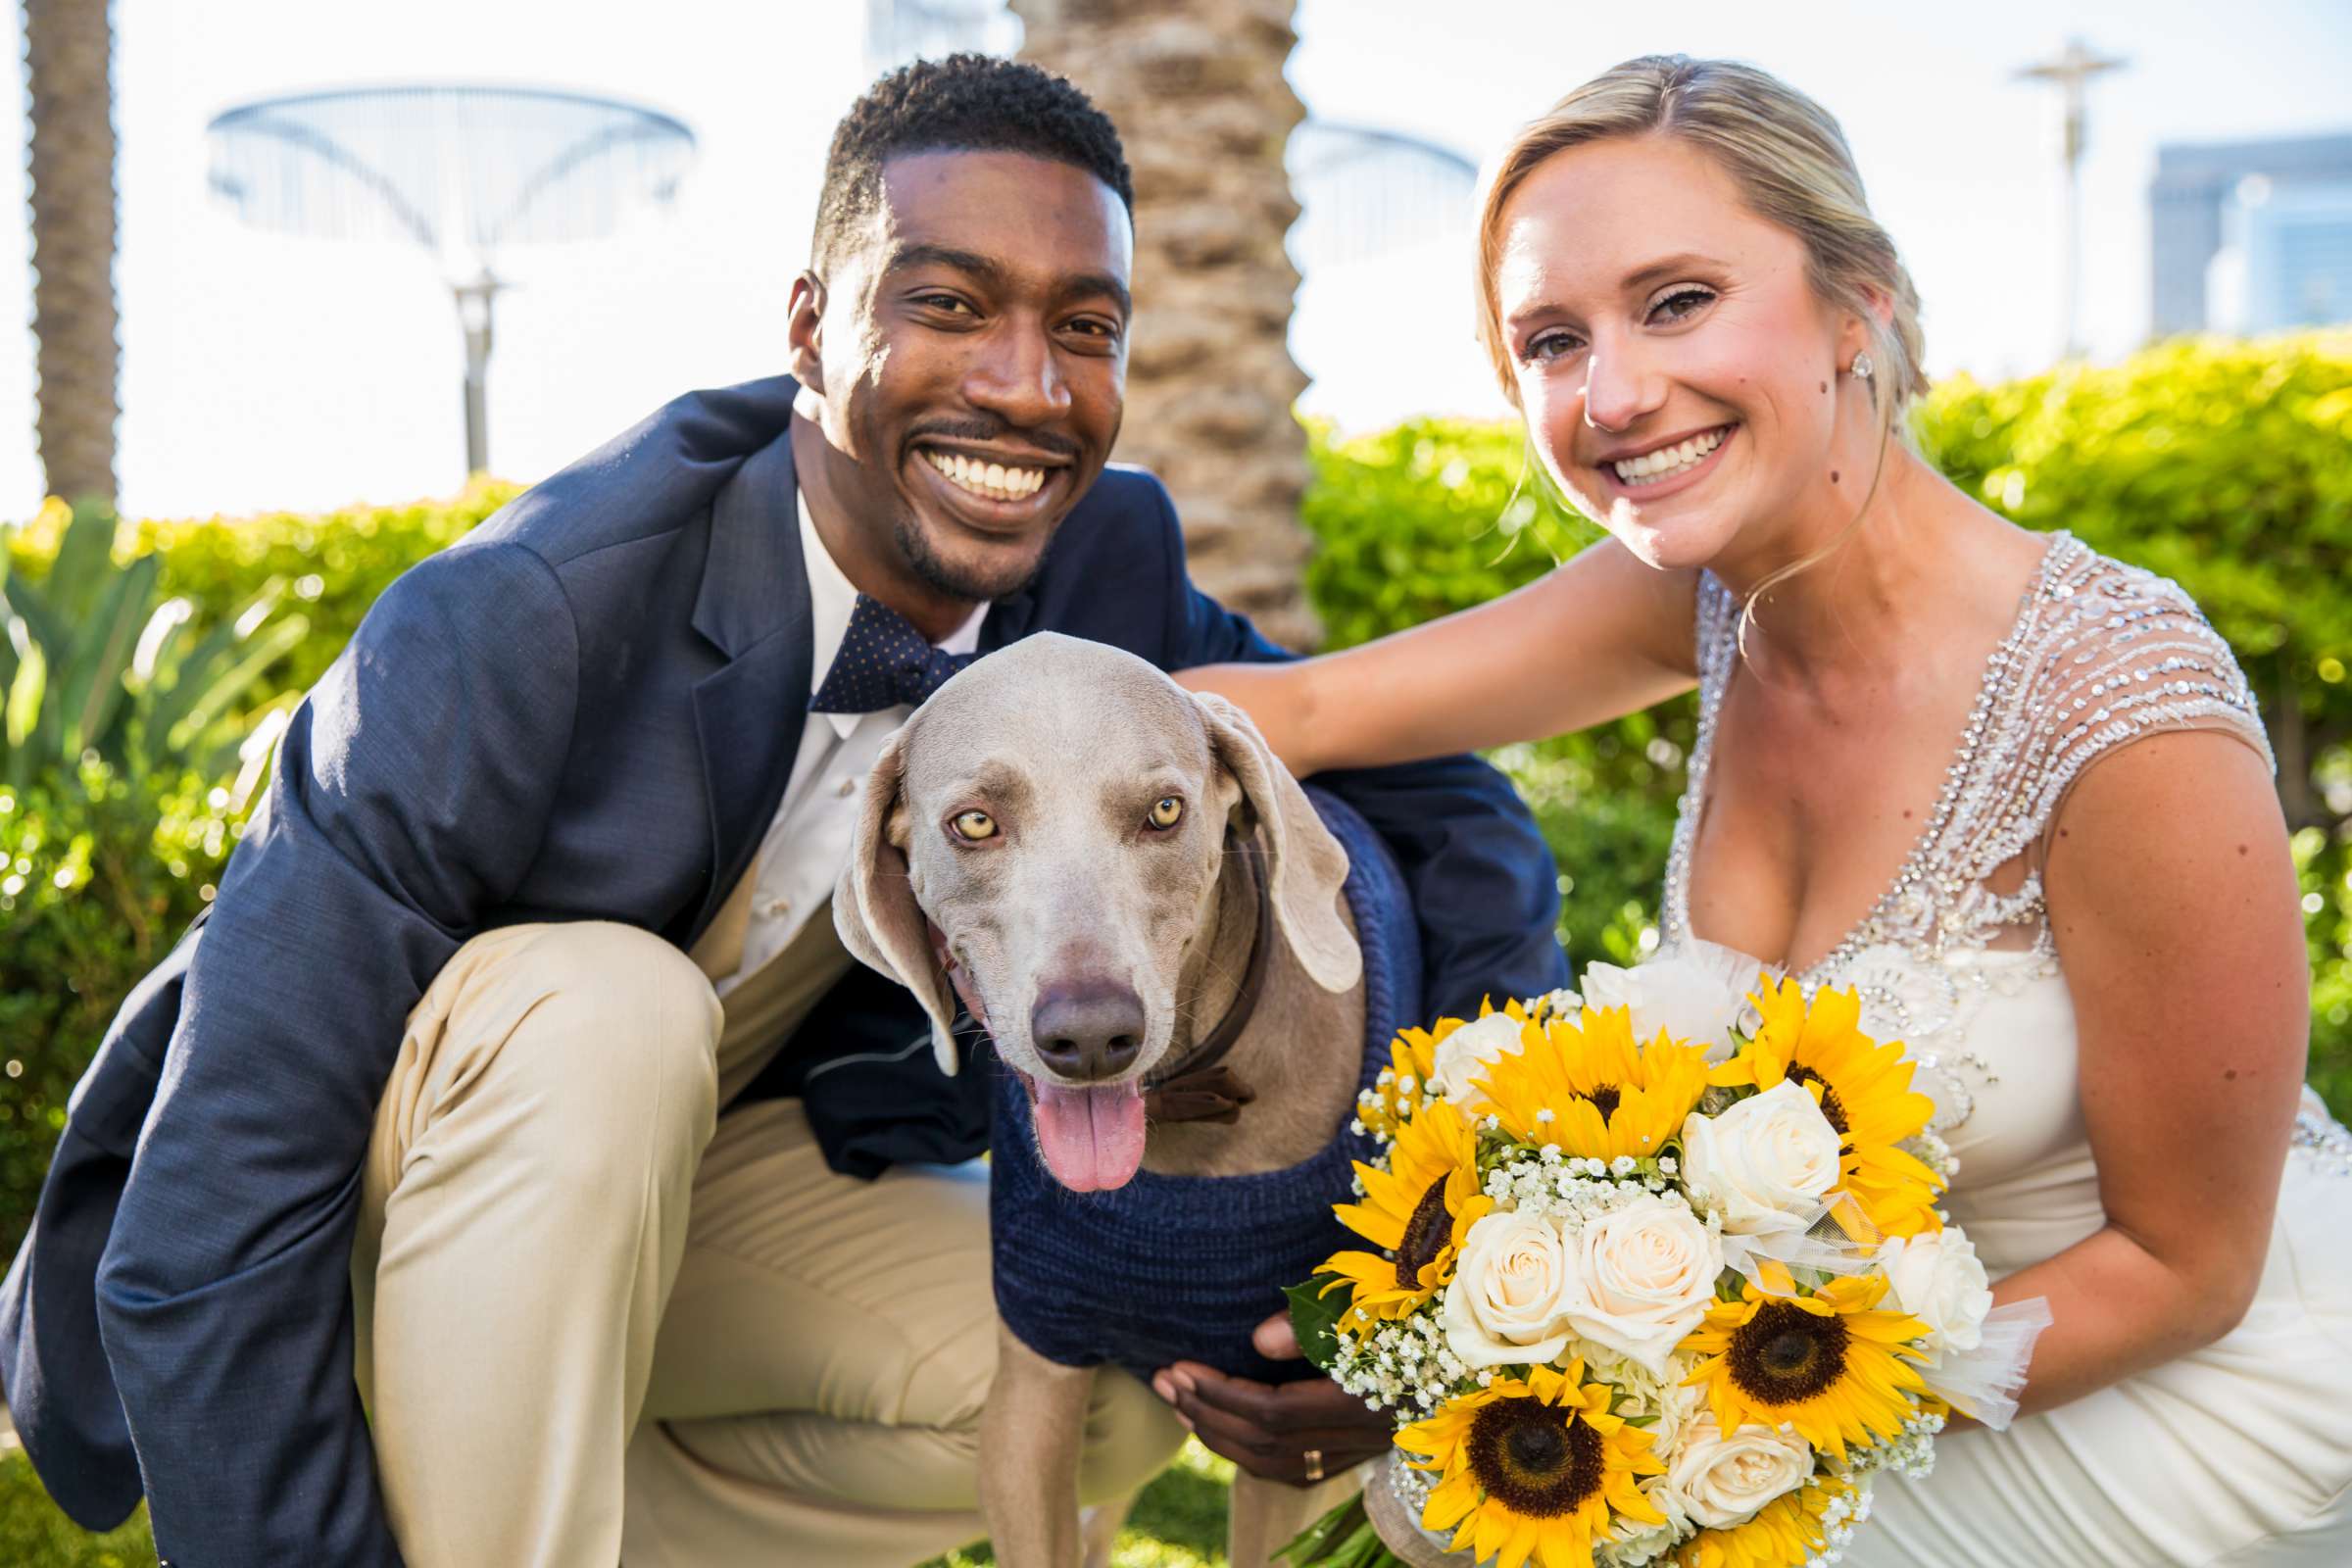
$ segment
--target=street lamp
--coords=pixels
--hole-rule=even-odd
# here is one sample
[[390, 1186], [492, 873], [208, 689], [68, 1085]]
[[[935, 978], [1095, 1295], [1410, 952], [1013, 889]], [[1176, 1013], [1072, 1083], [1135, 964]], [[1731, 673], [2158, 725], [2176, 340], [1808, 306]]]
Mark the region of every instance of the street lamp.
[[210, 122], [211, 187], [246, 222], [268, 230], [332, 238], [404, 241], [433, 253], [454, 295], [466, 350], [464, 396], [467, 471], [487, 470], [486, 381], [495, 296], [509, 285], [494, 270], [495, 256], [504, 245], [571, 242], [605, 237], [640, 205], [668, 203], [693, 156], [696, 140], [687, 126], [665, 114], [612, 99], [537, 88], [420, 85], [352, 89], [276, 98], [230, 109]]
[[2080, 165], [2085, 139], [2085, 85], [2090, 77], [2126, 66], [2125, 58], [2095, 56], [2080, 38], [2072, 38], [2057, 56], [2016, 71], [2016, 77], [2056, 84], [2061, 90], [2064, 112], [2062, 155], [2065, 172], [2064, 253], [2063, 257], [2061, 357], [2072, 358], [2081, 352], [2078, 330], [2079, 284], [2081, 238]]

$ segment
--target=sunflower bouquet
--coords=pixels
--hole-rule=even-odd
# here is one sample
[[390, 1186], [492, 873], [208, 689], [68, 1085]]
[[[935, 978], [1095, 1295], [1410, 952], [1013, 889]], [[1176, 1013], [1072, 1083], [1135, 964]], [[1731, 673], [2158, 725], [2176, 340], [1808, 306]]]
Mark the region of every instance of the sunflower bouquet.
[[1563, 991], [1403, 1033], [1357, 1114], [1381, 1152], [1356, 1168], [1360, 1198], [1336, 1212], [1369, 1247], [1338, 1252], [1291, 1295], [1301, 1345], [1341, 1385], [1397, 1419], [1393, 1454], [1362, 1496], [1334, 1511], [1285, 1550], [1297, 1568], [1492, 1563], [1497, 1568], [1788, 1568], [1831, 1560], [1866, 1517], [1876, 1473], [1924, 1474], [1950, 1410], [2005, 1426], [2043, 1309], [2038, 1300], [1996, 1310], [1975, 1250], [1936, 1205], [1955, 1166], [1902, 1047], [1861, 1032], [1858, 996], [1761, 976], [1749, 995], [1693, 958], [1622, 969], [1592, 965], [1579, 993]]

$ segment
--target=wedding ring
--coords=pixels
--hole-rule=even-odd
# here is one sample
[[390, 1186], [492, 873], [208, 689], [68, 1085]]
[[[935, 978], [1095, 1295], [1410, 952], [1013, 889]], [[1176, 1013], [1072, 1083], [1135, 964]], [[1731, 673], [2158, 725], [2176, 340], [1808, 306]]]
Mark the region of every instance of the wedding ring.
[[1302, 1452], [1302, 1459], [1305, 1469], [1305, 1479], [1311, 1483], [1319, 1483], [1325, 1479], [1322, 1449], [1318, 1447], [1309, 1447]]

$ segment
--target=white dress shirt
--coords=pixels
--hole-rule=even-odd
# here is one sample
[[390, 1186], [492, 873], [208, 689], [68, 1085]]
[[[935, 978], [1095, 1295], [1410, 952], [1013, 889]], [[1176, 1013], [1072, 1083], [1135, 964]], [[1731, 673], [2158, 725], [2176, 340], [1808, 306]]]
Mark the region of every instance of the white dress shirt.
[[[865, 713], [808, 713], [788, 786], [749, 875], [755, 879], [740, 966], [713, 984], [721, 998], [788, 946], [811, 915], [823, 908], [848, 858], [858, 812], [859, 785], [884, 744], [913, 710], [905, 705]], [[798, 499], [797, 513], [811, 611], [811, 690], [821, 686], [848, 629], [858, 593], [825, 548], [811, 520], [805, 498]], [[988, 606], [982, 605], [938, 648], [956, 655], [975, 652]]]

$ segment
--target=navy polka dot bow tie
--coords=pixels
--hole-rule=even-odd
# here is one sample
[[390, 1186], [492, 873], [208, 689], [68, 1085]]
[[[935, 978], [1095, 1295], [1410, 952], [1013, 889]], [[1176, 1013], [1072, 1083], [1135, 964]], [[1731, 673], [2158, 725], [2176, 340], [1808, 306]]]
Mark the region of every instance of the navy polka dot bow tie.
[[919, 706], [949, 679], [977, 656], [948, 653], [932, 646], [910, 622], [869, 596], [858, 594], [840, 649], [809, 706], [812, 712], [863, 713], [901, 706]]

